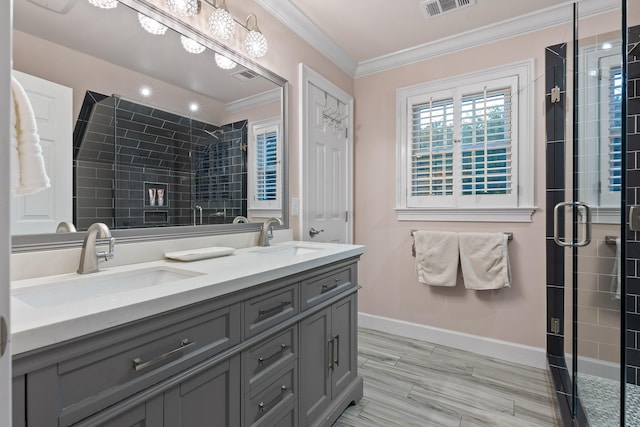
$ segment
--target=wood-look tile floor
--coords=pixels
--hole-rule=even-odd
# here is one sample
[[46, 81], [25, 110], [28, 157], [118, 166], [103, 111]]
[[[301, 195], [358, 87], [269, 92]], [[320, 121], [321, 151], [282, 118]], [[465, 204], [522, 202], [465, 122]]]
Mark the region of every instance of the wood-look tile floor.
[[358, 370], [364, 381], [364, 396], [358, 404], [347, 408], [333, 427], [451, 426], [460, 427], [490, 426], [521, 427], [560, 426], [560, 418], [553, 398], [552, 385], [547, 371], [497, 360], [472, 353], [366, 329], [360, 328], [358, 338]]

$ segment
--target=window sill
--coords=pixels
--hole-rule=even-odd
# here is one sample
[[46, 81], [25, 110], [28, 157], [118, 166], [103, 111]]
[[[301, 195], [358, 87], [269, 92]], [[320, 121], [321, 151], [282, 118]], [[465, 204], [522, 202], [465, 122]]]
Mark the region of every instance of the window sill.
[[467, 222], [532, 222], [532, 216], [537, 207], [522, 207], [518, 208], [395, 208], [399, 221], [410, 221]]
[[282, 218], [282, 209], [264, 209], [248, 208], [248, 212], [251, 218], [270, 218], [275, 217]]

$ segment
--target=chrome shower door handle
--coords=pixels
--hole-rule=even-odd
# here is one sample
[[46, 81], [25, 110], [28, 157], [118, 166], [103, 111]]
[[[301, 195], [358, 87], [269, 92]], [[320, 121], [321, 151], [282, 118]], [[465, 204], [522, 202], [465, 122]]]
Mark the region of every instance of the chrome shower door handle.
[[[557, 245], [564, 247], [583, 247], [588, 245], [591, 240], [591, 207], [587, 204], [583, 202], [577, 202], [569, 201], [567, 202], [559, 202], [554, 208], [554, 240]], [[569, 242], [562, 240], [559, 234], [559, 222], [558, 218], [560, 209], [568, 206], [578, 208], [584, 208], [584, 215], [586, 216], [585, 220], [579, 222], [584, 226], [583, 240], [576, 242]]]

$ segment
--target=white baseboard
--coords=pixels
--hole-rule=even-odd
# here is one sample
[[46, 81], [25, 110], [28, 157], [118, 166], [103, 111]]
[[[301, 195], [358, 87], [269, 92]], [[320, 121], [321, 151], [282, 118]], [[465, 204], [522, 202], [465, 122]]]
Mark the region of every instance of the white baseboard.
[[535, 347], [447, 330], [409, 322], [363, 313], [358, 313], [358, 321], [360, 327], [382, 331], [408, 338], [417, 339], [474, 353], [532, 367], [543, 369], [547, 368], [546, 352], [544, 348]]
[[[580, 373], [606, 378], [612, 380], [619, 381], [621, 377], [621, 373], [620, 364], [591, 358], [582, 356], [578, 356], [578, 372]], [[572, 368], [572, 355], [566, 352], [565, 359], [570, 375]]]

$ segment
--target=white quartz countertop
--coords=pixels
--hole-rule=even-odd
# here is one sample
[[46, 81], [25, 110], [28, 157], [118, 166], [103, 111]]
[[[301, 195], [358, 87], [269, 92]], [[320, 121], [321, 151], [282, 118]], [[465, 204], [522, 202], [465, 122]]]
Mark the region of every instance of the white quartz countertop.
[[[339, 244], [303, 242], [286, 242], [267, 247], [256, 247], [237, 249], [232, 255], [190, 262], [184, 262], [167, 259], [109, 268], [109, 262], [100, 264], [100, 272], [87, 275], [74, 273], [13, 281], [11, 285], [11, 353], [15, 355], [191, 304], [224, 295], [334, 262], [364, 254], [364, 246]], [[32, 294], [35, 289], [40, 289], [75, 280], [87, 280], [88, 276], [97, 280], [112, 277], [121, 277], [125, 283], [128, 279], [132, 284], [131, 289], [121, 288], [116, 292], [86, 297], [74, 297], [67, 301], [44, 302], [36, 304], [25, 302], [21, 295]], [[176, 281], [135, 289], [135, 272], [155, 269], [182, 272], [189, 275]], [[281, 250], [277, 255], [273, 251], [294, 246], [313, 249], [294, 255]]]

